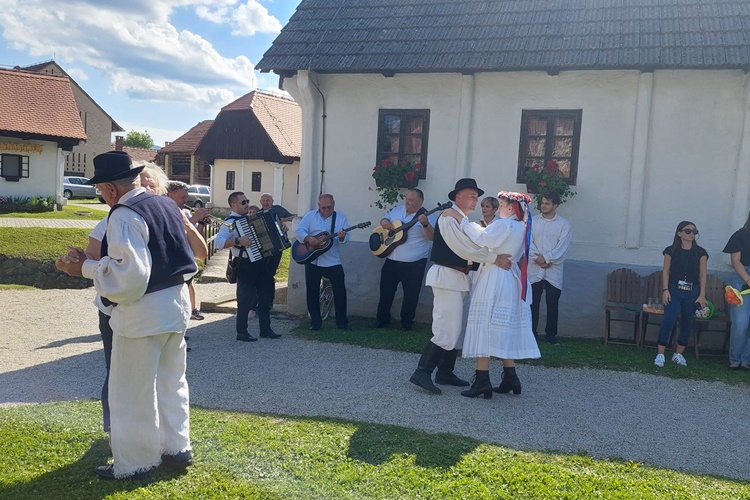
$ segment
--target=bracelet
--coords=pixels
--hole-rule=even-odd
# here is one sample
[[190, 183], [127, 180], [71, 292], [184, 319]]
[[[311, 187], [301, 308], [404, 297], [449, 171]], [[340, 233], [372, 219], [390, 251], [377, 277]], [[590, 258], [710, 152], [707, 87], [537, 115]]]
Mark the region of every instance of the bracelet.
[[426, 228], [430, 226], [430, 224], [428, 223], [426, 224], [422, 224], [423, 228]]
[[667, 291], [670, 289], [666, 288], [661, 291]]

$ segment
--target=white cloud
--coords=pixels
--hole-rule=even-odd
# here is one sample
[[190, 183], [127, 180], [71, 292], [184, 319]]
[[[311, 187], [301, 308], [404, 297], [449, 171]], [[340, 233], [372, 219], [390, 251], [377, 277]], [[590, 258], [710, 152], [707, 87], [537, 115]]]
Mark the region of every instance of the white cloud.
[[[12, 48], [23, 51], [41, 59], [55, 55], [59, 59], [83, 64], [100, 71], [109, 79], [112, 90], [138, 99], [184, 101], [198, 106], [231, 100], [236, 93], [243, 93], [255, 87], [254, 66], [245, 55], [232, 58], [223, 57], [209, 41], [189, 30], [179, 30], [170, 23], [170, 16], [176, 8], [192, 7], [209, 12], [231, 12], [237, 0], [134, 0], [126, 2], [110, 0], [58, 0], [53, 10], [47, 0], [1, 0], [0, 29]], [[81, 71], [71, 76], [77, 79], [87, 76]]]
[[65, 70], [68, 74], [68, 75], [79, 83], [88, 80], [88, 76], [82, 68], [69, 68]]
[[278, 19], [269, 14], [268, 10], [256, 0], [248, 0], [235, 8], [231, 8], [224, 6], [219, 7], [212, 10], [207, 6], [197, 6], [196, 11], [197, 15], [206, 20], [219, 24], [229, 24], [233, 29], [231, 33], [236, 36], [252, 36], [258, 33], [277, 33], [281, 30], [282, 26]]

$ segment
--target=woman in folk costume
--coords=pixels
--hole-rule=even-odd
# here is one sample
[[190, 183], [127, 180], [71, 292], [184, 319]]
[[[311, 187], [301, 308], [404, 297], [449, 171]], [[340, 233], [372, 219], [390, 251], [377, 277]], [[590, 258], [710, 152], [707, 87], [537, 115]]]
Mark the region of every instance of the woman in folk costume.
[[[473, 278], [470, 305], [463, 346], [462, 357], [476, 358], [476, 372], [471, 388], [460, 393], [468, 398], [483, 395], [485, 399], [491, 398], [492, 392], [521, 394], [521, 384], [515, 370], [514, 359], [539, 358], [541, 355], [533, 334], [530, 307], [531, 295], [526, 273], [531, 226], [531, 219], [528, 206], [530, 199], [526, 194], [502, 191], [498, 194], [499, 202], [498, 215], [500, 219], [483, 228], [464, 219], [460, 222], [462, 230], [478, 245], [488, 248], [498, 255], [511, 254], [512, 267], [508, 270], [482, 263]], [[491, 357], [501, 358], [503, 365], [502, 383], [497, 387], [492, 388], [489, 376], [489, 363]]]

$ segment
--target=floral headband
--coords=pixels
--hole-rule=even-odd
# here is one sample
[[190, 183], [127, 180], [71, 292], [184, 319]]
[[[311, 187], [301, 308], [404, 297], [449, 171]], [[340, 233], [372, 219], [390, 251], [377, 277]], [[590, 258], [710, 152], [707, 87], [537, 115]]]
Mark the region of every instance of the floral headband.
[[508, 199], [512, 201], [529, 203], [531, 202], [531, 198], [528, 194], [516, 192], [505, 191], [501, 191], [497, 194], [498, 198], [503, 198]]

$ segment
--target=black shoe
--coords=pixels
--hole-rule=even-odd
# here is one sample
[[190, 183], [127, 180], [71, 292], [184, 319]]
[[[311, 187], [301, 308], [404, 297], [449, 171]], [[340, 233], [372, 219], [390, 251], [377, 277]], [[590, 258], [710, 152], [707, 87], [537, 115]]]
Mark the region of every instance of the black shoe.
[[472, 384], [470, 389], [461, 392], [462, 396], [474, 398], [480, 395], [483, 395], [484, 399], [491, 399], [493, 390], [489, 376], [489, 371], [483, 371], [477, 370], [472, 380]]
[[350, 326], [348, 324], [346, 325], [338, 326], [337, 328], [340, 330], [347, 331], [351, 330]]
[[257, 338], [252, 336], [248, 334], [243, 334], [245, 335], [237, 335], [236, 339], [239, 341], [249, 342], [253, 342], [258, 340]]
[[381, 321], [382, 320], [377, 320], [373, 323], [372, 327], [377, 329], [387, 327], [389, 326], [389, 322]]
[[319, 325], [311, 325], [309, 328], [310, 331], [319, 331], [321, 328], [321, 326]]
[[433, 384], [431, 377], [431, 373], [423, 370], [417, 369], [412, 375], [409, 380], [412, 383], [416, 385], [429, 392], [436, 394], [441, 394], [442, 391], [437, 387]]
[[163, 454], [161, 455], [162, 465], [167, 468], [178, 470], [185, 470], [187, 467], [192, 465], [192, 457], [190, 451], [185, 451], [173, 455]]
[[264, 338], [277, 339], [282, 337], [282, 335], [278, 334], [276, 334], [273, 330], [269, 329], [268, 331], [260, 333], [260, 337]]
[[[113, 464], [106, 465], [95, 467], [95, 473], [102, 479], [108, 480], [112, 480], [116, 479], [114, 473]], [[151, 469], [143, 472], [136, 473], [120, 479], [142, 479], [150, 475]]]
[[560, 345], [560, 344], [559, 340], [555, 337], [547, 337], [546, 340], [547, 343], [551, 345]]
[[469, 381], [463, 380], [456, 376], [453, 372], [447, 373], [441, 373], [439, 370], [435, 377], [435, 384], [456, 386], [463, 387], [470, 385]]
[[501, 384], [492, 391], [502, 394], [508, 393], [512, 390], [514, 395], [520, 395], [522, 390], [520, 380], [517, 375], [514, 368], [504, 368], [503, 371]]

